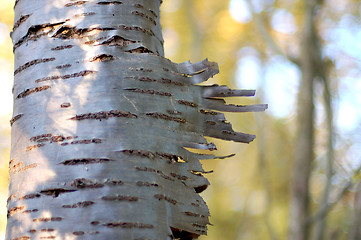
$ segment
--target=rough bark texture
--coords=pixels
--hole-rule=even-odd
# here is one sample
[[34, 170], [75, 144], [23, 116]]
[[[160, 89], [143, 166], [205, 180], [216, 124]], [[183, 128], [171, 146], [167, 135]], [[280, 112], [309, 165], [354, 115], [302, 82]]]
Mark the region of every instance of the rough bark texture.
[[12, 148], [10, 166], [10, 196], [8, 200], [8, 223], [6, 240], [33, 239], [171, 239], [175, 238], [190, 239], [206, 233], [209, 214], [208, 208], [198, 193], [204, 190], [209, 185], [199, 160], [213, 158], [213, 155], [203, 155], [190, 152], [184, 148], [215, 150], [215, 146], [205, 140], [204, 136], [249, 143], [254, 139], [253, 135], [234, 132], [222, 113], [212, 111], [264, 111], [265, 105], [245, 106], [225, 105], [220, 97], [243, 96], [253, 96], [255, 91], [245, 90], [231, 90], [224, 86], [199, 86], [195, 84], [205, 81], [218, 72], [217, 64], [205, 60], [194, 64], [188, 62], [176, 64], [163, 57], [163, 42], [159, 20], [159, 10], [160, 0], [96, 0], [82, 1], [60, 0], [55, 1], [39, 0], [17, 0], [15, 7], [15, 23], [12, 35], [15, 55], [14, 116], [12, 120]]

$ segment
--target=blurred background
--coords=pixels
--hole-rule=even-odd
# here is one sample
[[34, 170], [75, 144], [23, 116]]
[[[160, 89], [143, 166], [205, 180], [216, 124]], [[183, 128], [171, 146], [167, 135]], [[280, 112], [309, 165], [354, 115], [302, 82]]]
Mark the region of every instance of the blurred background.
[[[208, 235], [200, 239], [214, 240], [224, 239], [231, 240], [286, 239], [290, 220], [292, 176], [298, 171], [292, 168], [294, 160], [302, 149], [296, 149], [299, 139], [297, 130], [303, 122], [300, 117], [303, 107], [309, 104], [297, 97], [303, 83], [302, 78], [309, 73], [302, 62], [309, 62], [316, 69], [311, 77], [314, 87], [311, 97], [315, 115], [311, 117], [313, 124], [309, 130], [315, 134], [312, 149], [314, 157], [306, 179], [311, 184], [306, 196], [310, 199], [309, 221], [315, 239], [351, 239], [361, 206], [357, 206], [357, 199], [361, 199], [360, 175], [361, 157], [361, 80], [361, 4], [359, 0], [321, 0], [317, 1], [295, 0], [164, 0], [161, 8], [166, 57], [175, 62], [196, 62], [206, 58], [219, 64], [220, 73], [207, 82], [243, 89], [256, 89], [258, 94], [254, 98], [228, 99], [227, 103], [244, 104], [269, 103], [269, 109], [264, 113], [226, 114], [226, 118], [232, 123], [235, 130], [258, 135], [256, 140], [249, 145], [208, 139], [218, 146], [217, 156], [235, 153], [234, 157], [222, 160], [208, 160], [202, 162], [206, 171], [215, 170], [207, 175], [212, 185], [202, 195], [208, 203], [212, 217]], [[9, 36], [13, 23], [13, 0], [0, 0], [0, 185], [0, 240], [4, 239], [10, 142], [10, 124], [12, 105], [13, 58], [11, 40]], [[322, 232], [323, 238], [315, 237], [318, 231]], [[313, 32], [305, 38], [309, 27]], [[307, 7], [306, 2], [318, 3]]]

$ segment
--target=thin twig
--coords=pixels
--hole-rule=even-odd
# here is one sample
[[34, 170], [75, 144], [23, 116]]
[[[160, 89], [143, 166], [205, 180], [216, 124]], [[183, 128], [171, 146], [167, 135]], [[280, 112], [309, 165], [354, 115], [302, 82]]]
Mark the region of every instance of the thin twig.
[[[355, 184], [353, 180], [353, 178], [351, 178], [345, 185], [340, 192], [333, 202], [330, 203], [326, 205], [317, 211], [318, 212], [308, 219], [307, 224], [311, 224], [321, 218], [325, 217], [332, 208], [340, 201], [347, 191], [349, 189]], [[361, 165], [359, 168], [355, 170], [354, 175], [354, 176], [358, 174], [361, 170]]]

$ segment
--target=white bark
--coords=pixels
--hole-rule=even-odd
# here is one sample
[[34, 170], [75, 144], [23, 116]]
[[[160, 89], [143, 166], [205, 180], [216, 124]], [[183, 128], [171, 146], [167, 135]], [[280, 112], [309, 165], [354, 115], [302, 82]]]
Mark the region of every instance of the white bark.
[[211, 110], [244, 112], [265, 110], [266, 105], [246, 106], [228, 106], [214, 97], [241, 96], [251, 96], [255, 92], [231, 90], [224, 86], [194, 86], [219, 72], [217, 65], [206, 60], [193, 64], [189, 63], [175, 64], [163, 57], [163, 43], [159, 21], [159, 0], [73, 1], [17, 0], [15, 8], [15, 23], [12, 35], [15, 55], [14, 112], [12, 122], [12, 147], [10, 167], [10, 196], [8, 202], [8, 216], [7, 239], [165, 239], [206, 234], [209, 214], [207, 206], [198, 193], [204, 190], [209, 183], [203, 176], [204, 171], [199, 160], [215, 157], [188, 152], [184, 147], [213, 150], [215, 146], [205, 140], [204, 135], [241, 142], [250, 142], [255, 136], [232, 131], [231, 124], [226, 123], [223, 114]]

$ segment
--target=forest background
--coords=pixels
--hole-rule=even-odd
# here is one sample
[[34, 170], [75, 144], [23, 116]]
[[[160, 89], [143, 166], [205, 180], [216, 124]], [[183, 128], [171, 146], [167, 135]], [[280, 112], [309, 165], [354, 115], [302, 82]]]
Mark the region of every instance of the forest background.
[[[205, 58], [219, 63], [220, 73], [208, 82], [237, 88], [257, 90], [256, 98], [227, 101], [234, 104], [269, 103], [269, 109], [264, 113], [226, 114], [235, 130], [258, 135], [256, 140], [249, 145], [213, 140], [218, 148], [217, 155], [237, 154], [229, 159], [203, 161], [205, 170], [215, 172], [208, 174], [211, 185], [202, 195], [209, 205], [212, 216], [208, 236], [201, 239], [226, 239], [286, 239], [288, 230], [292, 168], [295, 152], [297, 133], [297, 94], [301, 82], [302, 70], [292, 57], [301, 55], [302, 46], [300, 42], [306, 14], [304, 0], [164, 0], [161, 19], [165, 44], [165, 56], [175, 62], [196, 62]], [[361, 3], [357, 0], [319, 0], [315, 16], [315, 30], [322, 63], [327, 74], [330, 109], [326, 107], [324, 85], [316, 79], [314, 83], [314, 159], [309, 179], [310, 183], [309, 195], [311, 204], [310, 223], [327, 218], [323, 239], [348, 239], [354, 222], [354, 213], [357, 209], [355, 197], [360, 194], [361, 138], [361, 80]], [[12, 105], [13, 64], [12, 45], [9, 35], [13, 25], [13, 10], [14, 0], [0, 0], [0, 209], [0, 240], [4, 239], [10, 144], [10, 124]], [[326, 206], [326, 210], [321, 217], [312, 218]], [[322, 197], [329, 186], [330, 192], [326, 200]], [[331, 150], [333, 154], [332, 161], [328, 158]], [[327, 140], [332, 136], [330, 145]], [[332, 128], [328, 128], [331, 119]], [[332, 117], [328, 117], [329, 109]]]

